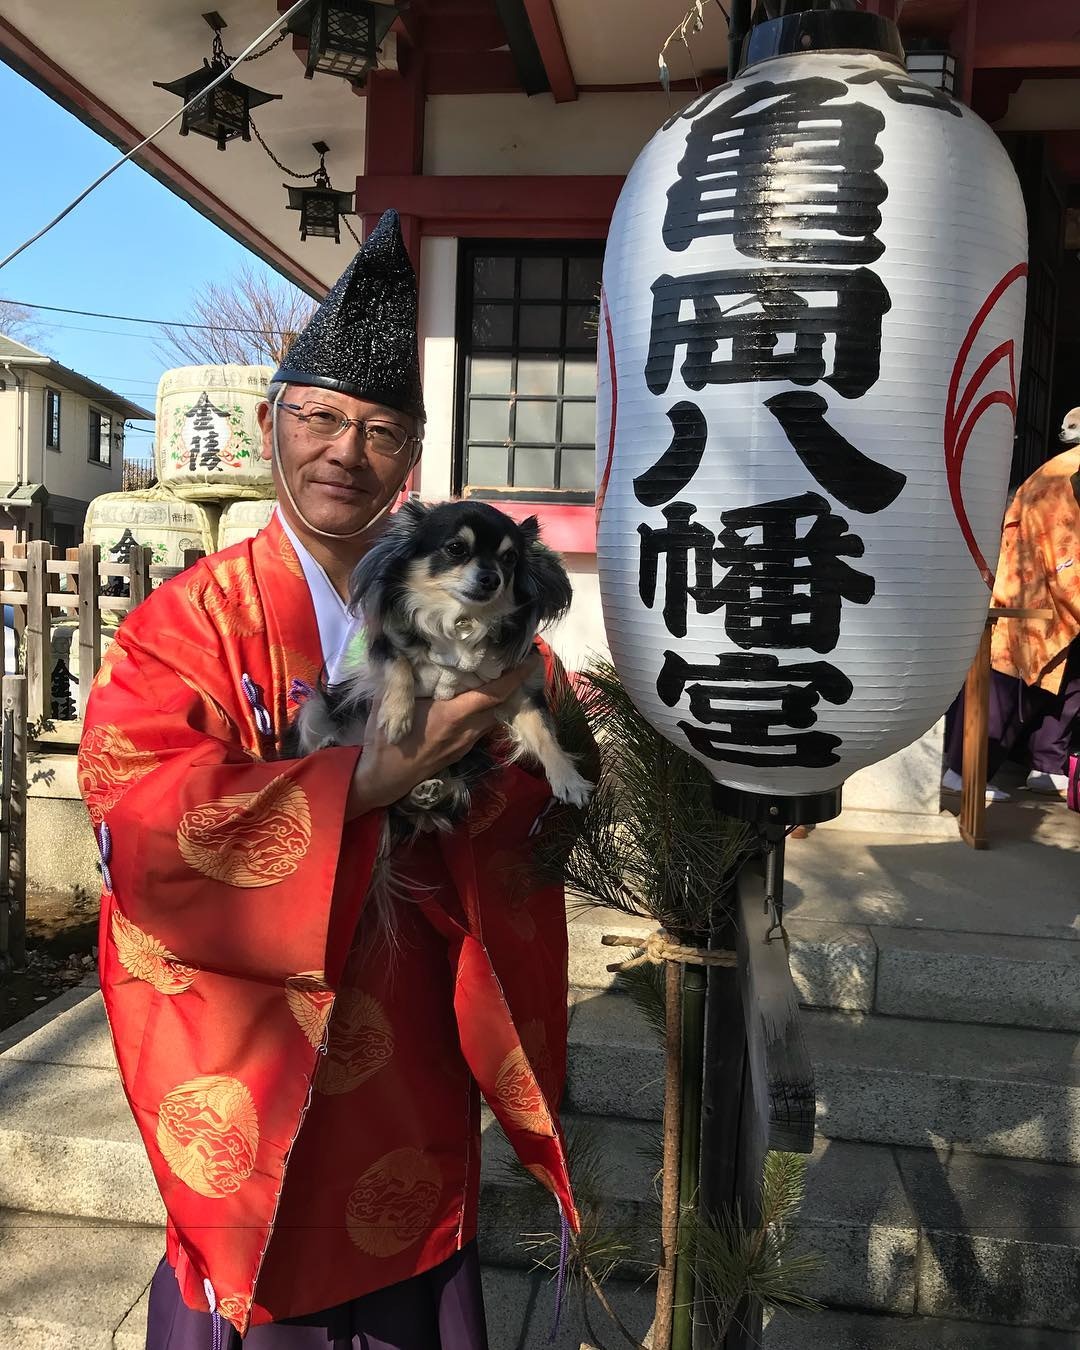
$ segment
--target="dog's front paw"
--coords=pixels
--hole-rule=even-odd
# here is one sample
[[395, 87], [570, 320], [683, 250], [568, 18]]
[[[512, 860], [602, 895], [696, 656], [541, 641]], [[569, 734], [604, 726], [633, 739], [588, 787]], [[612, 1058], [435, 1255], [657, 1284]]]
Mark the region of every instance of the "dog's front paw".
[[398, 743], [408, 735], [412, 728], [414, 708], [412, 701], [388, 696], [383, 701], [379, 709], [378, 726], [390, 743]]
[[560, 802], [580, 808], [586, 805], [592, 793], [594, 785], [584, 778], [571, 764], [565, 770], [549, 775], [549, 781], [554, 797]]

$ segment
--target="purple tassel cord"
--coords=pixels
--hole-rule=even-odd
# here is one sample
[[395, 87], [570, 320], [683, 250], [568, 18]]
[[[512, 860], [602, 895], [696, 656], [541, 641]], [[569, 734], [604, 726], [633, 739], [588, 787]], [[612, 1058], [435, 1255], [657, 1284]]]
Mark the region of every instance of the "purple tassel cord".
[[314, 693], [312, 686], [298, 678], [294, 678], [291, 682], [288, 694], [288, 700], [294, 704], [301, 705]]
[[262, 701], [262, 690], [250, 677], [246, 672], [241, 675], [241, 685], [252, 709], [258, 731], [263, 737], [268, 737], [272, 734], [273, 728], [269, 714]]
[[215, 1310], [212, 1314], [212, 1331], [211, 1350], [223, 1350], [222, 1331], [222, 1324], [223, 1320], [220, 1314]]
[[98, 834], [99, 850], [101, 858], [101, 867], [103, 883], [107, 893], [112, 893], [113, 886], [109, 864], [111, 858], [112, 846], [111, 832], [106, 822], [102, 820]]
[[570, 1227], [560, 1204], [559, 1209], [561, 1224], [559, 1265], [556, 1285], [555, 1308], [553, 1327], [548, 1340], [549, 1345], [554, 1342], [560, 1329], [564, 1298], [569, 1254]]

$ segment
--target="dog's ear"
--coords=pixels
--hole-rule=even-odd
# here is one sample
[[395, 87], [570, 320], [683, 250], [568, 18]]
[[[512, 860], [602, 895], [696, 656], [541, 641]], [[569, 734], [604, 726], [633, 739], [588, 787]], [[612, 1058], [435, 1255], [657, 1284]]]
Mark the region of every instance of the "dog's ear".
[[[572, 600], [572, 587], [564, 565], [560, 556], [534, 537], [519, 561], [517, 570], [516, 589], [518, 600], [531, 608], [536, 617], [536, 626], [544, 626], [563, 616], [569, 608]], [[535, 526], [535, 518], [530, 518]]]
[[393, 516], [386, 531], [361, 560], [351, 575], [349, 591], [349, 610], [356, 617], [362, 610], [370, 617], [374, 609], [382, 606], [378, 590], [396, 581], [402, 565], [410, 558], [417, 529], [433, 508], [418, 501], [410, 500], [405, 502]]
[[522, 536], [527, 548], [539, 539], [539, 520], [534, 514], [518, 524], [518, 529]]
[[393, 518], [390, 525], [406, 528], [416, 528], [430, 513], [432, 508], [419, 500], [407, 499], [401, 506]]

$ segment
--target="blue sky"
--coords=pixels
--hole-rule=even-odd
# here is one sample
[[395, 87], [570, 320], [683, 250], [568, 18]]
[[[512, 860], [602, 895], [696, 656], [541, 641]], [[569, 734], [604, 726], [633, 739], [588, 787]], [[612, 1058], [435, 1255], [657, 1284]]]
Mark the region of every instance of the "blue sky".
[[[192, 293], [208, 280], [223, 280], [245, 263], [270, 275], [271, 269], [140, 168], [129, 164], [120, 169], [62, 222], [0, 272], [0, 297], [86, 310], [169, 319], [187, 319]], [[0, 216], [0, 258], [28, 238], [119, 157], [119, 151], [5, 65], [0, 62], [0, 125], [8, 129], [4, 137], [4, 208]], [[41, 347], [57, 360], [152, 410], [157, 382], [165, 363], [155, 349], [155, 328], [73, 316], [41, 314]], [[146, 457], [152, 444], [151, 435], [130, 434], [125, 450], [129, 457]], [[172, 127], [162, 134], [163, 142], [177, 133]]]

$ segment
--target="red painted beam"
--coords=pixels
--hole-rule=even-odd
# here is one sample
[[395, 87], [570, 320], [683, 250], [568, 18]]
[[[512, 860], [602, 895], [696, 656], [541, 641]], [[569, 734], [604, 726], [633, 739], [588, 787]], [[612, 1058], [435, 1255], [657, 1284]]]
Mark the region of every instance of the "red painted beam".
[[414, 176], [399, 174], [365, 174], [356, 181], [357, 212], [374, 214], [390, 206], [424, 221], [423, 234], [469, 234], [479, 222], [490, 222], [490, 232], [505, 237], [555, 237], [549, 227], [556, 226], [568, 237], [602, 237], [606, 232], [623, 180], [621, 176], [556, 175], [518, 176]]
[[455, 94], [522, 93], [521, 84], [512, 54], [508, 51], [497, 50], [464, 54], [434, 51], [426, 57], [426, 80], [428, 94]]
[[[1032, 37], [1022, 40], [995, 41], [984, 39], [980, 21], [975, 47], [974, 62], [976, 69], [1003, 68], [1027, 69], [1041, 67], [1080, 66], [1080, 36], [1073, 38]], [[1025, 29], [1030, 34], [1033, 30], [1025, 22]]]
[[577, 88], [554, 6], [554, 0], [524, 0], [524, 7], [556, 102], [574, 101], [577, 97]]
[[[209, 190], [196, 178], [152, 143], [135, 157], [135, 162], [309, 294], [322, 298], [326, 291], [325, 285], [253, 226], [248, 219]], [[34, 44], [0, 16], [0, 48], [17, 68], [39, 88], [112, 143], [126, 151], [143, 139], [144, 134], [56, 64]]]

